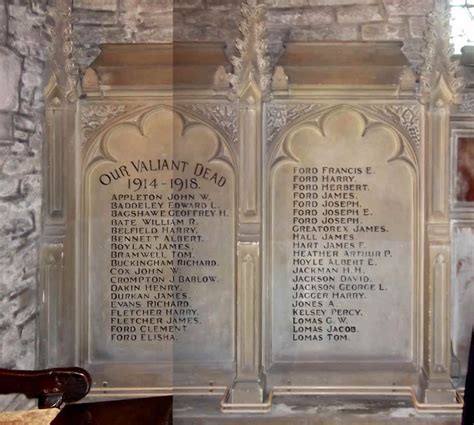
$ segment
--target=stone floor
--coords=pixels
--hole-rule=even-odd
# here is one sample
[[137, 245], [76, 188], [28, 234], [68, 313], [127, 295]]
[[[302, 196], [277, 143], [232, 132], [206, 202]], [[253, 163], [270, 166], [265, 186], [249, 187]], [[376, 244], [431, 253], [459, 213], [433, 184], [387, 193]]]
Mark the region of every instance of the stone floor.
[[387, 399], [361, 400], [346, 398], [332, 398], [313, 396], [302, 396], [298, 397], [280, 396], [274, 398], [271, 412], [264, 414], [254, 414], [220, 413], [220, 398], [214, 397], [187, 397], [177, 396], [174, 400], [174, 425], [242, 425], [251, 424], [261, 425], [377, 425], [460, 425], [461, 421], [460, 414], [441, 415], [416, 412], [408, 399]]

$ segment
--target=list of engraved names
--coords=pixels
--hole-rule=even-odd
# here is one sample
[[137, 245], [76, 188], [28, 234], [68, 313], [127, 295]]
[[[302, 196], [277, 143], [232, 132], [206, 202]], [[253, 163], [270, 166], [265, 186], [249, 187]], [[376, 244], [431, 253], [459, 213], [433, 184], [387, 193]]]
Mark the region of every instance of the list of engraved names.
[[370, 208], [361, 201], [362, 195], [371, 191], [371, 183], [377, 179], [377, 174], [372, 167], [341, 167], [320, 166], [316, 167], [294, 167], [292, 174], [292, 213], [291, 232], [292, 238], [291, 301], [291, 339], [296, 342], [326, 341], [344, 343], [355, 339], [368, 319], [364, 307], [374, 294], [388, 293], [384, 283], [374, 278], [373, 271], [381, 267], [392, 257], [391, 249], [382, 249], [372, 242], [373, 236], [390, 232], [390, 227]]
[[220, 221], [229, 219], [229, 211], [219, 205], [219, 193], [227, 189], [227, 178], [201, 163], [178, 160], [155, 159], [151, 160], [133, 160], [99, 176], [99, 184], [114, 188], [109, 192], [108, 207], [110, 242], [108, 246], [110, 319], [109, 328], [111, 342], [140, 342], [175, 341], [195, 327], [203, 326], [203, 319], [206, 315], [194, 301], [223, 283], [221, 265], [226, 260], [221, 258], [218, 250], [211, 252], [203, 248], [212, 238], [210, 230]]

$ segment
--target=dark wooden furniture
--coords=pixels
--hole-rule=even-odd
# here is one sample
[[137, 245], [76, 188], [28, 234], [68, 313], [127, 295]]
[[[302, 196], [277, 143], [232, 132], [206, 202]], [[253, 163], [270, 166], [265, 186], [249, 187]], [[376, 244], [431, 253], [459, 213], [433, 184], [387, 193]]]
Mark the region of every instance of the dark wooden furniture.
[[474, 425], [474, 327], [471, 336], [471, 340], [469, 357], [466, 378], [464, 398], [464, 403], [462, 419], [462, 425]]
[[166, 396], [164, 397], [156, 397], [96, 402], [92, 403], [85, 403], [66, 405], [52, 422], [51, 425], [130, 425], [134, 424], [141, 425], [172, 425], [172, 396]]
[[132, 424], [147, 425], [172, 425], [172, 397], [154, 397], [138, 399], [131, 399], [74, 404], [66, 404], [77, 402], [87, 395], [91, 386], [91, 377], [86, 370], [75, 367], [32, 371], [27, 371], [0, 369], [0, 394], [22, 393], [29, 398], [38, 398], [38, 408], [61, 407], [62, 404], [66, 403], [51, 424], [56, 425], [128, 425]]
[[77, 401], [86, 396], [90, 389], [91, 383], [91, 378], [89, 374], [86, 370], [75, 367], [69, 368], [60, 368], [32, 371], [0, 369], [0, 394], [22, 393], [29, 398], [38, 398], [38, 408], [44, 408], [59, 407], [64, 403], [69, 403]]

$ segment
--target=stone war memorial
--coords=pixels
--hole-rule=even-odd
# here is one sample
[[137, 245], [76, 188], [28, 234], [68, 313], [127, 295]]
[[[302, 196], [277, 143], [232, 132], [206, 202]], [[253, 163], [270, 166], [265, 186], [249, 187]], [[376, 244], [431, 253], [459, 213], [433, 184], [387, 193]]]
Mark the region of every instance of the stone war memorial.
[[[277, 416], [288, 406], [302, 406], [302, 417], [318, 420], [318, 409], [327, 405], [363, 406], [370, 419], [347, 419], [349, 423], [458, 423], [462, 407], [472, 315], [472, 287], [459, 284], [473, 255], [468, 241], [474, 217], [472, 66], [472, 50], [464, 49], [460, 64], [450, 46], [449, 7], [437, 0], [428, 14], [419, 67], [413, 67], [398, 40], [299, 41], [271, 44], [266, 30], [270, 3], [248, 1], [241, 2], [240, 33], [231, 56], [224, 42], [187, 40], [159, 43], [137, 41], [106, 43], [80, 73], [73, 59], [73, 23], [70, 9], [62, 5], [53, 23], [51, 71], [45, 91], [43, 211], [39, 255], [38, 367], [83, 366], [94, 379], [87, 402], [173, 394], [176, 422], [206, 417], [213, 423], [252, 423]], [[297, 423], [290, 413], [281, 423]]]

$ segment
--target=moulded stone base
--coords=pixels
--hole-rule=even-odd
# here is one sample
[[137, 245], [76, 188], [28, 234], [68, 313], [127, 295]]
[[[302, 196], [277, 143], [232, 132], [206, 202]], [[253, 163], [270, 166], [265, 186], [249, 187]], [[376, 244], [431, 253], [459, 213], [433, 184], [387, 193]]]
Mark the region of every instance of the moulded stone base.
[[417, 412], [413, 407], [409, 398], [395, 398], [381, 397], [363, 400], [349, 397], [299, 396], [274, 396], [271, 411], [265, 414], [221, 413], [219, 397], [186, 397], [176, 396], [174, 400], [174, 411], [173, 416], [175, 425], [271, 425], [406, 425], [460, 425], [460, 414], [431, 414]]

